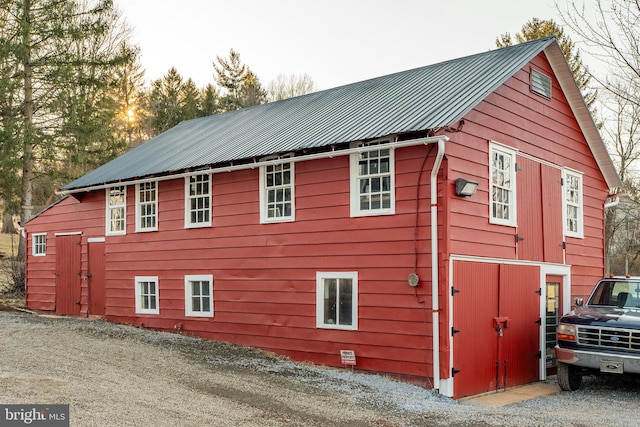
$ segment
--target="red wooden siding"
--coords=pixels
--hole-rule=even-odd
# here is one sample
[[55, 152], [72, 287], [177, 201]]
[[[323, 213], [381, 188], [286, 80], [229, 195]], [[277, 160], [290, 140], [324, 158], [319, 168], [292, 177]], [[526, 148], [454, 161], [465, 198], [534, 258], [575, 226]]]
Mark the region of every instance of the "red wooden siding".
[[[296, 164], [296, 222], [259, 224], [258, 169], [213, 175], [213, 223], [211, 228], [184, 229], [184, 180], [159, 181], [159, 231], [150, 233], [135, 233], [135, 187], [129, 185], [127, 195], [127, 235], [107, 236], [105, 246], [106, 282], [106, 319], [173, 331], [177, 328], [185, 332], [219, 340], [254, 346], [316, 363], [340, 365], [339, 349], [355, 349], [358, 368], [423, 378], [432, 377], [430, 310], [430, 230], [428, 173], [434, 155], [430, 147], [420, 146], [396, 150], [396, 215], [349, 219], [349, 164], [347, 156]], [[344, 331], [316, 328], [316, 275], [318, 271], [357, 271], [359, 275], [358, 331]], [[214, 319], [186, 318], [184, 314], [184, 275], [214, 274]], [[134, 308], [134, 279], [136, 275], [151, 275], [159, 277], [160, 315], [137, 315]], [[58, 227], [46, 213], [34, 220], [29, 232], [35, 232], [36, 226]], [[414, 271], [424, 280], [417, 290], [407, 284], [407, 276]], [[104, 210], [102, 206], [100, 214], [90, 225], [91, 233], [104, 226]], [[425, 169], [427, 178], [418, 174], [425, 156], [429, 156]], [[88, 291], [89, 302], [94, 296], [92, 286]], [[93, 258], [89, 252], [89, 264], [93, 270]], [[420, 201], [416, 216], [416, 196]]]

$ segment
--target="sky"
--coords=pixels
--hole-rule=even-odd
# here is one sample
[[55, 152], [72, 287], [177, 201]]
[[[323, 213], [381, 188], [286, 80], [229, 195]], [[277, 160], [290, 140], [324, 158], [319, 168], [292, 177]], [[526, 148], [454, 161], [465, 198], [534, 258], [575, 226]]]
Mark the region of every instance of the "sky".
[[217, 56], [227, 58], [231, 48], [240, 54], [241, 61], [255, 73], [264, 87], [279, 75], [308, 74], [315, 83], [317, 91], [495, 49], [496, 36], [508, 32], [513, 36], [531, 18], [561, 20], [553, 0], [223, 0], [114, 0], [133, 30], [132, 39], [141, 49], [141, 62], [147, 81], [162, 78], [173, 65], [184, 78], [192, 78], [199, 88], [214, 82], [213, 64]]

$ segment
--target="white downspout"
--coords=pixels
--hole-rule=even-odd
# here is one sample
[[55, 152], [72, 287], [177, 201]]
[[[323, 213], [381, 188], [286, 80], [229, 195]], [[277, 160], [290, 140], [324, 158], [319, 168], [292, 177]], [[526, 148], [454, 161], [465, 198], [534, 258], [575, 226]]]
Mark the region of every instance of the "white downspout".
[[440, 368], [439, 345], [439, 298], [438, 285], [439, 281], [438, 266], [438, 219], [437, 210], [438, 206], [437, 201], [437, 177], [444, 155], [445, 143], [449, 138], [445, 136], [437, 141], [438, 150], [431, 174], [430, 189], [431, 223], [431, 270], [432, 292], [432, 331], [433, 341], [432, 345], [433, 351], [433, 388], [439, 390], [440, 388]]

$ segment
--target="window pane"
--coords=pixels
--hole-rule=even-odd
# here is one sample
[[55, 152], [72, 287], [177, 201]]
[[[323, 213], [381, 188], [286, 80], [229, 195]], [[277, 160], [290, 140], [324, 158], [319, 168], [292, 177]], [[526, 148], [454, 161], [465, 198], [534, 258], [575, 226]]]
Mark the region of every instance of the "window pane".
[[337, 279], [324, 279], [324, 324], [337, 324]]
[[206, 312], [210, 312], [211, 311], [210, 302], [210, 298], [208, 297], [202, 299], [202, 311]]
[[208, 296], [210, 295], [209, 288], [210, 290], [209, 283], [207, 282], [200, 282], [201, 286], [201, 295], [204, 296]]
[[352, 305], [352, 283], [351, 279], [340, 279], [339, 300], [339, 310], [340, 318], [339, 325], [351, 325], [352, 323], [353, 306]]
[[200, 297], [192, 297], [192, 311], [197, 312], [201, 311]]
[[196, 281], [192, 281], [191, 283], [192, 293], [193, 296], [197, 296], [201, 295], [200, 290], [200, 282]]

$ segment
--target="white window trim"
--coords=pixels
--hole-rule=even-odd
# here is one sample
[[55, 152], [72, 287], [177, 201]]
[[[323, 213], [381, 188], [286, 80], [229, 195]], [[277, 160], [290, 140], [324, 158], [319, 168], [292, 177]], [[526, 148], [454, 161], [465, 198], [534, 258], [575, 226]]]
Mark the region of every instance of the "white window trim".
[[[295, 163], [292, 161], [286, 161], [286, 159], [281, 164], [289, 163], [290, 167], [290, 180], [291, 202], [291, 215], [272, 218], [268, 217], [267, 200], [267, 192], [266, 181], [267, 165], [260, 166], [259, 181], [260, 195], [259, 193], [260, 211], [260, 223], [270, 223], [291, 222], [295, 221]], [[270, 158], [266, 158], [262, 161], [271, 160]], [[291, 155], [286, 156], [291, 158]]]
[[[185, 316], [190, 317], [214, 317], [214, 306], [213, 283], [213, 275], [186, 275], [184, 283], [185, 287]], [[210, 311], [193, 311], [192, 304], [192, 298], [190, 282], [193, 281], [208, 281], [209, 285]]]
[[[382, 141], [374, 141], [363, 146], [369, 148], [350, 155], [350, 216], [353, 217], [391, 215], [395, 214], [395, 148], [382, 144], [376, 144], [376, 142], [390, 142], [387, 140]], [[359, 157], [361, 152], [375, 151], [382, 149], [389, 149], [390, 185], [390, 207], [371, 210], [360, 210], [359, 183]], [[356, 148], [357, 144], [351, 147]]]
[[[36, 233], [32, 234], [32, 255], [35, 256], [46, 256], [46, 233]], [[40, 245], [36, 243], [36, 237], [44, 237], [44, 241], [43, 245]], [[38, 252], [37, 249], [39, 246], [43, 246], [43, 252]]]
[[[184, 224], [185, 228], [196, 228], [211, 227], [212, 223], [213, 205], [212, 207], [213, 178], [211, 173], [195, 173], [185, 177], [184, 196], [185, 209], [184, 214]], [[209, 189], [208, 197], [209, 201], [209, 219], [207, 222], [197, 223], [192, 223], [190, 219], [191, 217], [189, 190], [190, 184], [190, 178], [193, 176], [197, 176], [200, 175], [208, 175]]]
[[[584, 210], [583, 195], [584, 191], [583, 174], [575, 170], [563, 169], [563, 191], [562, 195], [563, 211], [563, 230], [566, 237], [584, 238]], [[569, 205], [566, 195], [566, 190], [569, 176], [578, 178], [579, 182], [579, 197], [577, 208], [578, 206], [578, 231], [569, 231], [567, 222], [568, 218], [567, 212]]]
[[[160, 314], [159, 305], [159, 285], [157, 276], [135, 276], [135, 312], [138, 314]], [[156, 309], [144, 309], [141, 307], [142, 297], [140, 285], [141, 282], [155, 282], [155, 295]]]
[[[127, 214], [126, 210], [127, 200], [127, 185], [117, 185], [115, 186], [107, 187], [105, 190], [105, 194], [106, 200], [105, 204], [106, 208], [106, 235], [108, 236], [125, 235], [127, 226], [126, 222]], [[111, 210], [116, 208], [123, 208], [123, 212], [124, 224], [123, 230], [113, 231], [111, 229]], [[123, 194], [124, 204], [120, 205], [110, 205], [110, 190], [116, 187], [123, 187]]]
[[[517, 150], [502, 144], [490, 141], [488, 162], [489, 170], [489, 222], [493, 224], [515, 227], [517, 226], [517, 187], [516, 164], [516, 156]], [[493, 154], [497, 151], [504, 155], [511, 157], [511, 179], [510, 198], [509, 209], [510, 215], [509, 219], [495, 218], [493, 216], [493, 199], [492, 201], [494, 186], [492, 177], [493, 175]]]
[[[358, 328], [358, 272], [316, 272], [316, 327], [324, 329], [357, 330]], [[324, 323], [324, 279], [352, 279], [352, 325], [327, 324]]]
[[[158, 231], [158, 182], [156, 181], [146, 181], [148, 182], [140, 183], [136, 184], [135, 188], [136, 200], [135, 199], [136, 207], [136, 232], [141, 232]], [[141, 206], [140, 197], [140, 189], [141, 185], [145, 185], [149, 183], [153, 183], [155, 185], [154, 189], [155, 193], [155, 198], [154, 202], [155, 208], [155, 225], [152, 227], [142, 227], [142, 218], [140, 210]], [[147, 201], [146, 204], [150, 204]]]

